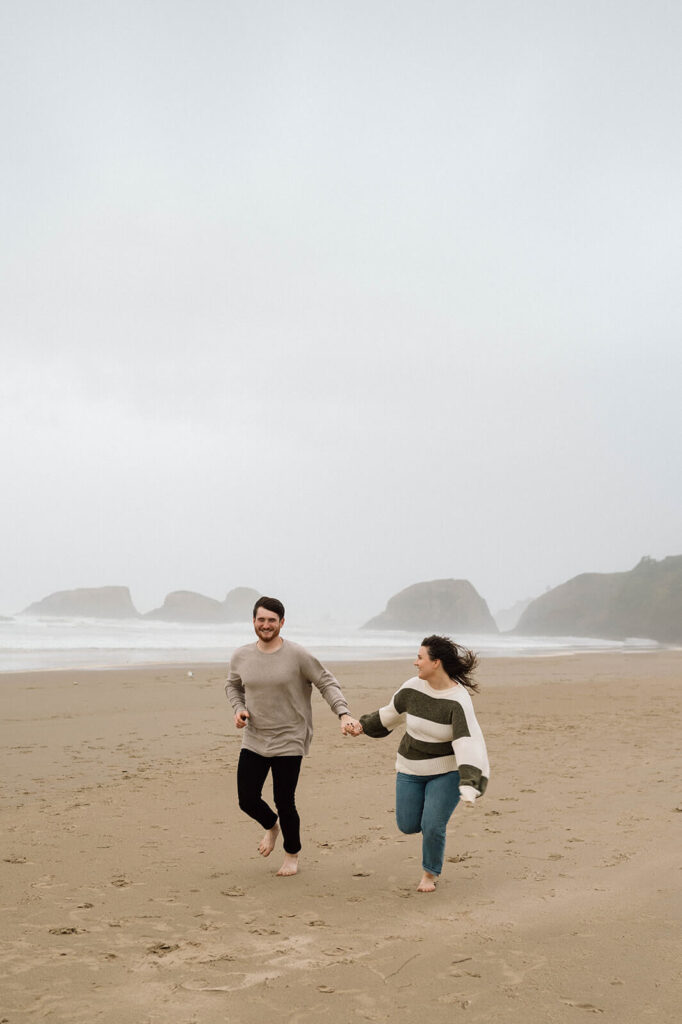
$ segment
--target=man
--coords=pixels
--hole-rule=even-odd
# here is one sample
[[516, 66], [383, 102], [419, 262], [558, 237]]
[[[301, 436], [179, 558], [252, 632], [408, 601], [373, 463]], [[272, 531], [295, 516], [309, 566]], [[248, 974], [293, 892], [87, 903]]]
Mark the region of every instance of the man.
[[[230, 663], [226, 693], [234, 711], [235, 727], [244, 730], [237, 775], [239, 807], [262, 825], [266, 832], [258, 848], [261, 855], [268, 857], [274, 848], [281, 828], [285, 857], [277, 876], [296, 875], [300, 848], [300, 821], [295, 802], [295, 792], [303, 756], [308, 753], [312, 736], [311, 686], [316, 687], [339, 718], [342, 734], [354, 734], [360, 723], [348, 713], [348, 705], [334, 676], [314, 657], [302, 647], [281, 637], [285, 611], [283, 604], [276, 598], [262, 597], [254, 605], [253, 622], [258, 641], [236, 649]], [[277, 813], [262, 799], [262, 790], [269, 771], [272, 771], [273, 793]]]

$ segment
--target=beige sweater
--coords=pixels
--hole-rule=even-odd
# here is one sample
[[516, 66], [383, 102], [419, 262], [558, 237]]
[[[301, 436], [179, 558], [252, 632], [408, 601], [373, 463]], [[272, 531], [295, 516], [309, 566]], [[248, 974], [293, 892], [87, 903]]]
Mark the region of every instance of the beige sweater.
[[348, 705], [334, 676], [312, 655], [299, 645], [284, 639], [282, 646], [273, 653], [261, 652], [256, 642], [243, 646], [235, 651], [230, 662], [226, 694], [235, 712], [246, 709], [250, 716], [243, 733], [242, 747], [264, 756], [304, 755], [308, 753], [313, 732], [311, 699], [312, 685], [318, 689], [336, 715], [348, 712]]

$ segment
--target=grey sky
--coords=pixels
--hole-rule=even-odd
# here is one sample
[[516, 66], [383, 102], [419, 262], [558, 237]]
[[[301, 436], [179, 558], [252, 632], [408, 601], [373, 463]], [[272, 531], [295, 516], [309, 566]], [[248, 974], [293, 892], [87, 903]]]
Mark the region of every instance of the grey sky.
[[128, 583], [139, 608], [147, 611], [171, 589], [190, 588], [218, 597], [237, 584], [277, 593], [303, 618], [330, 613], [357, 622], [380, 610], [391, 593], [419, 579], [468, 577], [495, 610], [581, 572], [629, 569], [640, 557], [682, 553], [680, 464], [682, 149], [680, 130], [682, 6], [661, 0], [360, 2], [41, 2], [9, 0], [0, 7], [2, 124], [1, 443], [3, 562], [0, 572], [0, 611], [11, 612], [58, 588]]

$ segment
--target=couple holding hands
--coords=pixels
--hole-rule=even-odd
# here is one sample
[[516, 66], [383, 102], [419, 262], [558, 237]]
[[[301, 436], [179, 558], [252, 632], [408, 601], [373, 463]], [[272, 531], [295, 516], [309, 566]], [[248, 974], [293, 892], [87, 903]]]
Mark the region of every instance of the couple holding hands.
[[[266, 830], [258, 849], [264, 857], [272, 853], [281, 830], [285, 857], [278, 876], [296, 875], [300, 849], [300, 821], [294, 798], [303, 756], [308, 753], [312, 736], [311, 690], [314, 685], [338, 716], [343, 735], [385, 737], [401, 723], [407, 727], [397, 752], [396, 819], [401, 833], [422, 833], [422, 877], [417, 891], [434, 892], [443, 864], [447, 824], [458, 802], [470, 808], [485, 790], [490, 772], [485, 742], [474, 712], [470, 693], [479, 690], [472, 677], [477, 661], [475, 654], [443, 636], [433, 635], [423, 639], [415, 663], [418, 674], [405, 682], [383, 708], [355, 719], [334, 676], [306, 649], [281, 637], [285, 610], [280, 600], [263, 596], [255, 604], [252, 617], [257, 640], [236, 650], [230, 662], [226, 692], [233, 709], [236, 728], [244, 730], [237, 772], [239, 807]], [[262, 790], [269, 771], [272, 775], [275, 811], [263, 800]]]

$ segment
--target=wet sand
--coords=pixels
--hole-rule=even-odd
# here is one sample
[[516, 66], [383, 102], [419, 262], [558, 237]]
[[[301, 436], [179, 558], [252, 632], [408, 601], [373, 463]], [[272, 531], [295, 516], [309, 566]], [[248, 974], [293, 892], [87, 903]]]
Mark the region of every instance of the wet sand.
[[[276, 879], [281, 849], [265, 860], [256, 853], [261, 830], [236, 807], [234, 776], [240, 741], [223, 690], [224, 666], [183, 666], [104, 671], [38, 672], [0, 676], [0, 835], [0, 1021], [10, 1024], [36, 1020], [74, 1024], [252, 1024], [273, 1018], [303, 1024], [362, 1021], [550, 1024], [599, 1018], [619, 1023], [681, 1020], [682, 821], [681, 764], [682, 651], [482, 661], [476, 709], [487, 739], [493, 771], [488, 792], [473, 810], [457, 809], [450, 824], [444, 874], [434, 895], [419, 894], [419, 837], [399, 835], [393, 818], [395, 736], [382, 740], [341, 738], [336, 718], [315, 694], [315, 740], [303, 767], [298, 800], [304, 827], [300, 875]], [[412, 673], [409, 661], [335, 665], [354, 714], [374, 710]]]

